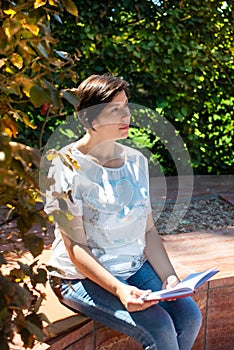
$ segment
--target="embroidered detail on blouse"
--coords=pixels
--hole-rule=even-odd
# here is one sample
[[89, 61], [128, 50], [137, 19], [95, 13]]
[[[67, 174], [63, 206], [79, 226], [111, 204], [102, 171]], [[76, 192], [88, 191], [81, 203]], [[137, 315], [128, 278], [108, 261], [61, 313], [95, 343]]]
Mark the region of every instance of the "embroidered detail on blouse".
[[[83, 222], [88, 246], [103, 265], [115, 275], [127, 278], [138, 270], [144, 261], [145, 232], [148, 214], [151, 210], [149, 194], [148, 163], [146, 159], [140, 152], [121, 145], [125, 153], [125, 163], [119, 168], [105, 168], [91, 160], [76, 149], [75, 145], [69, 145], [60, 151], [74, 166], [73, 171], [64, 165], [62, 161], [56, 161], [49, 176], [54, 177], [55, 182], [51, 190], [59, 193], [71, 191], [66, 201], [67, 209], [73, 216], [83, 216]], [[84, 277], [69, 260], [57, 226], [57, 240], [53, 247], [50, 265], [61, 268], [69, 278], [80, 278]], [[53, 205], [49, 200], [46, 207], [48, 212], [59, 209], [59, 205], [55, 199]], [[75, 238], [79, 244], [79, 235]]]

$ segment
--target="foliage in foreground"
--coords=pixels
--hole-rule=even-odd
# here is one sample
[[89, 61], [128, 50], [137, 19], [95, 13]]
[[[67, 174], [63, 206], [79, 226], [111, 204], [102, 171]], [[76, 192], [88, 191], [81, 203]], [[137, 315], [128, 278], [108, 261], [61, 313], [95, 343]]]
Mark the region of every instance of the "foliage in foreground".
[[[1, 111], [0, 126], [0, 208], [1, 212], [0, 221], [0, 244], [3, 250], [0, 254], [0, 346], [1, 350], [8, 349], [15, 333], [19, 333], [25, 347], [33, 347], [36, 340], [42, 341], [44, 336], [43, 329], [43, 321], [48, 322], [46, 315], [39, 312], [40, 306], [46, 296], [39, 287], [47, 282], [47, 271], [45, 267], [40, 265], [37, 258], [42, 252], [44, 247], [44, 241], [42, 237], [29, 231], [36, 223], [39, 231], [46, 231], [48, 220], [42, 209], [41, 198], [38, 181], [38, 172], [41, 155], [39, 150], [25, 145], [19, 142], [18, 132], [22, 125], [37, 132], [37, 128], [30, 115], [39, 107], [44, 119], [56, 114], [58, 110], [62, 111], [65, 103], [71, 102], [75, 108], [77, 99], [72, 91], [61, 89], [58, 83], [68, 76], [75, 81], [76, 75], [73, 70], [74, 62], [72, 58], [63, 56], [59, 51], [54, 52], [54, 46], [57, 41], [52, 35], [50, 25], [51, 16], [60, 21], [59, 14], [65, 9], [77, 17], [77, 10], [72, 0], [53, 0], [45, 1], [41, 0], [31, 1], [20, 0], [15, 3], [10, 1], [5, 1], [0, 11], [0, 82], [1, 86], [0, 107]], [[22, 263], [21, 258], [26, 251], [31, 255], [31, 264]], [[17, 263], [12, 265], [12, 260]]]

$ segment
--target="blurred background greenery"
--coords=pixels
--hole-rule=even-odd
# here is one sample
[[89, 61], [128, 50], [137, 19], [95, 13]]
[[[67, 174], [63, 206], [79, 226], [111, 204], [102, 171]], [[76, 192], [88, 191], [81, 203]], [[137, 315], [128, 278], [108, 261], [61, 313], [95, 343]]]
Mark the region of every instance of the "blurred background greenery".
[[[10, 119], [12, 136], [24, 144], [42, 149], [52, 132], [66, 117], [71, 115], [77, 102], [71, 91], [66, 90], [75, 88], [80, 81], [92, 74], [110, 72], [127, 80], [130, 86], [130, 101], [153, 109], [169, 120], [183, 139], [190, 153], [195, 174], [229, 174], [233, 172], [233, 41], [233, 2], [216, 0], [200, 1], [140, 1], [122, 0], [117, 2], [85, 0], [60, 2], [67, 6], [68, 11], [62, 11], [62, 7], [52, 6], [60, 1], [46, 1], [42, 0], [27, 2], [20, 0], [14, 8], [8, 0], [2, 4], [1, 57], [1, 77], [2, 93], [0, 101], [2, 119], [1, 130]], [[138, 138], [139, 142], [145, 142], [160, 162], [166, 175], [175, 175], [175, 170], [161, 142], [142, 130], [144, 137]], [[23, 16], [26, 23], [22, 24]]]

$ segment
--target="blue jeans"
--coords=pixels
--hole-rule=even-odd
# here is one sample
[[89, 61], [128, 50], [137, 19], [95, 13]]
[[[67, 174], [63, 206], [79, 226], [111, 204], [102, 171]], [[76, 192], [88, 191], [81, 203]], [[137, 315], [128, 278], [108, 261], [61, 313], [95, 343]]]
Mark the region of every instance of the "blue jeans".
[[[136, 339], [143, 347], [143, 349], [166, 350], [187, 350], [191, 349], [201, 326], [202, 320], [200, 310], [192, 298], [188, 297], [168, 302], [167, 301], [161, 302], [145, 310], [136, 312], [128, 312], [118, 298], [87, 278], [82, 280], [71, 280], [61, 279], [60, 294], [60, 300], [67, 306], [88, 316], [102, 324], [126, 334]], [[143, 266], [132, 276], [128, 280], [124, 282], [142, 289], [160, 290], [162, 286], [162, 282], [149, 263], [145, 262]]]

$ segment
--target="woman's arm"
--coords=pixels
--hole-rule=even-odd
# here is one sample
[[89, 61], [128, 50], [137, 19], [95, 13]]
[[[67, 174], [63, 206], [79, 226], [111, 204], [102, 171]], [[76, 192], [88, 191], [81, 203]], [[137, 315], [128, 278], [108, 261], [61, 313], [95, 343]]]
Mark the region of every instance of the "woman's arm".
[[[78, 269], [81, 273], [113, 294], [116, 295], [117, 291], [119, 287], [122, 283], [103, 267], [88, 247], [86, 243], [84, 238], [85, 236], [82, 227], [81, 219], [75, 217], [76, 223], [76, 237], [79, 237], [79, 241], [69, 235], [62, 229], [62, 235], [66, 249], [68, 253], [69, 257], [72, 262]], [[78, 223], [79, 220], [79, 226]]]
[[145, 309], [156, 303], [155, 301], [145, 303], [139, 298], [149, 293], [149, 291], [139, 289], [124, 283], [119, 280], [107, 270], [105, 268], [92, 253], [87, 245], [83, 226], [82, 217], [75, 217], [72, 221], [72, 232], [76, 231], [76, 237], [79, 237], [79, 241], [75, 241], [75, 237], [68, 234], [61, 229], [64, 242], [66, 248], [71, 261], [78, 268], [81, 273], [91, 280], [119, 298], [128, 311], [137, 311]]
[[152, 215], [152, 211], [148, 216], [147, 226], [146, 231], [146, 242], [145, 253], [146, 257], [160, 278], [163, 282], [167, 280], [169, 276], [175, 276], [178, 278], [162, 242], [161, 238], [156, 230]]

